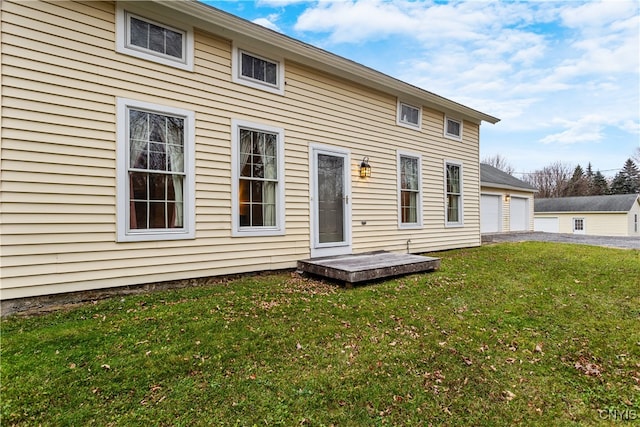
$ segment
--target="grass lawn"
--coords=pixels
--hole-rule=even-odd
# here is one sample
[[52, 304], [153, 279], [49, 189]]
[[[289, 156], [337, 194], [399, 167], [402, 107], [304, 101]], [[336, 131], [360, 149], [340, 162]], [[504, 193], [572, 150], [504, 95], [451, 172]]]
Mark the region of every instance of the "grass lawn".
[[640, 420], [640, 251], [533, 242], [496, 245], [437, 253], [442, 259], [441, 271], [347, 289], [285, 273], [255, 276], [193, 288], [114, 298], [74, 309], [33, 317], [11, 317], [1, 321], [1, 425], [259, 425], [308, 426], [422, 425], [630, 425]]

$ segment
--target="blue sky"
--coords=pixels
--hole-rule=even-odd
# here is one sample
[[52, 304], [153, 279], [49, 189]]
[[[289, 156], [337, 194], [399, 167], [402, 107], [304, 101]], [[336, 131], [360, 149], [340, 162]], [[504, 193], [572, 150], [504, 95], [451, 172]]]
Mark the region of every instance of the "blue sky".
[[518, 172], [531, 172], [558, 160], [572, 166], [591, 162], [594, 169], [612, 177], [640, 145], [640, 2], [623, 0], [591, 1], [533, 1], [529, 2], [365, 0], [329, 1], [262, 0], [258, 1], [204, 1], [213, 6], [372, 68], [442, 96], [500, 118], [501, 122], [495, 125], [484, 123], [481, 128], [481, 158], [498, 154], [506, 158]]

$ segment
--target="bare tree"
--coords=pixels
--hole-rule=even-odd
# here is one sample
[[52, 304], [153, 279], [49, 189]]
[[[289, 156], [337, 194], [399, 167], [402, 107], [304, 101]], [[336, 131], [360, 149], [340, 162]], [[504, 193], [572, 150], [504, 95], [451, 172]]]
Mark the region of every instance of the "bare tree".
[[558, 161], [526, 175], [525, 174], [524, 180], [539, 190], [534, 197], [543, 198], [554, 198], [566, 196], [568, 189], [568, 184], [573, 174], [573, 167]]
[[509, 174], [513, 174], [515, 170], [513, 166], [509, 163], [507, 159], [503, 157], [499, 154], [498, 155], [485, 157], [482, 161], [482, 163], [488, 164], [500, 170]]
[[637, 163], [635, 164], [640, 164], [640, 147], [637, 147], [632, 155], [632, 159]]

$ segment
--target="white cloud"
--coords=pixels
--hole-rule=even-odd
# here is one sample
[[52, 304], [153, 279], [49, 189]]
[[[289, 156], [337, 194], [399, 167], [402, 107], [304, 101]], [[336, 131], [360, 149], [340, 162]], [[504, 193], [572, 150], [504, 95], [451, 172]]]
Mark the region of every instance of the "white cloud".
[[273, 22], [274, 16], [271, 15], [269, 18], [258, 18], [252, 21], [254, 23], [270, 29], [278, 32], [282, 32], [278, 25]]
[[294, 28], [298, 31], [304, 31], [327, 32], [331, 33], [329, 38], [332, 43], [357, 43], [365, 40], [369, 41], [387, 36], [391, 34], [399, 34], [409, 32], [415, 27], [415, 20], [408, 14], [408, 10], [400, 10], [394, 3], [371, 0], [372, 1], [344, 2], [323, 2], [314, 7], [308, 9], [300, 15]]
[[560, 14], [564, 24], [569, 27], [574, 28], [588, 28], [593, 27], [598, 28], [619, 20], [628, 18], [628, 17], [638, 13], [638, 4], [632, 1], [616, 1], [607, 1], [591, 2], [578, 6], [564, 8]]
[[588, 115], [576, 120], [572, 120], [558, 119], [554, 121], [560, 124], [565, 130], [560, 132], [548, 135], [540, 140], [541, 143], [546, 144], [552, 143], [567, 144], [590, 142], [599, 142], [603, 140], [604, 136], [603, 130], [605, 126], [612, 124], [609, 118], [599, 115]]
[[[640, 70], [640, 5], [635, 1], [579, 2], [459, 2], [443, 3], [396, 0], [353, 0], [312, 3], [299, 17], [295, 25], [295, 31], [313, 34], [314, 42], [327, 48], [352, 45], [365, 48], [368, 42], [386, 40], [390, 49], [406, 49], [406, 55], [382, 50], [378, 53], [384, 68], [374, 67], [405, 81], [503, 119], [495, 128], [503, 132], [529, 133], [531, 140], [513, 143], [512, 150], [526, 150], [525, 145], [544, 144], [543, 156], [563, 152], [572, 144], [597, 144], [608, 139], [611, 130], [636, 138], [640, 130], [640, 88], [638, 77]], [[400, 59], [396, 62], [382, 60], [386, 55]]]

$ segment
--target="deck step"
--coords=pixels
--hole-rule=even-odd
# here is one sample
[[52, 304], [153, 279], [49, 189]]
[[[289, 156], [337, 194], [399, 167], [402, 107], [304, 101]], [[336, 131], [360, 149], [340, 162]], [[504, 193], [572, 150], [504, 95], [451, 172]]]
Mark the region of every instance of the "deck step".
[[391, 277], [436, 270], [439, 268], [441, 260], [437, 258], [408, 254], [401, 254], [384, 251], [379, 251], [360, 254], [318, 258], [297, 261], [298, 270], [303, 272], [352, 284], [378, 280]]

